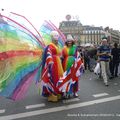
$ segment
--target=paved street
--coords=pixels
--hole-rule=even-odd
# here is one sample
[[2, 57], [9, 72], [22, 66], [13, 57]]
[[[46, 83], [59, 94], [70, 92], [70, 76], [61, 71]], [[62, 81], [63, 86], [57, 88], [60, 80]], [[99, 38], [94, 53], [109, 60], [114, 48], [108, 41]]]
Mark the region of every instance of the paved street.
[[57, 103], [52, 103], [47, 101], [47, 99], [42, 97], [38, 95], [37, 90], [34, 84], [31, 86], [26, 96], [23, 100], [15, 102], [4, 98], [0, 98], [0, 120], [11, 120], [15, 119], [20, 120], [67, 120], [80, 120], [78, 119], [85, 120], [120, 120], [120, 76], [111, 80], [109, 80], [109, 86], [107, 87], [104, 85], [102, 79], [98, 79], [98, 77], [91, 72], [87, 71], [86, 71], [84, 75], [82, 77], [80, 81], [80, 86], [79, 97], [77, 98], [72, 98], [68, 100], [62, 100]]

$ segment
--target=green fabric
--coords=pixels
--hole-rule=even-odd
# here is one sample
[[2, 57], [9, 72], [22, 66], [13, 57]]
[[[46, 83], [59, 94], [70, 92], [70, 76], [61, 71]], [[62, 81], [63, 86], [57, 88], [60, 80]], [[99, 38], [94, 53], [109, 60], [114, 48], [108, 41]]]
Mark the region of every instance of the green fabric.
[[69, 56], [67, 63], [67, 69], [66, 67], [67, 70], [70, 69], [75, 60], [75, 58], [73, 56]]
[[70, 69], [75, 60], [75, 56], [74, 56], [76, 52], [76, 45], [74, 45], [69, 48], [69, 52], [68, 55], [69, 55], [67, 63], [67, 69], [66, 67], [67, 70]]

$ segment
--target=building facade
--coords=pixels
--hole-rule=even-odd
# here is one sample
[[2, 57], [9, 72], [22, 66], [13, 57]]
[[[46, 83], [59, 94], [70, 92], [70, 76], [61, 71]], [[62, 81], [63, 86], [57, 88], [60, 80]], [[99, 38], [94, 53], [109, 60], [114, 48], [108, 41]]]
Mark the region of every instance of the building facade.
[[90, 43], [94, 45], [95, 44], [96, 45], [100, 44], [101, 40], [102, 37], [105, 36], [104, 31], [103, 33], [103, 28], [101, 27], [97, 27], [86, 25], [87, 26], [83, 26], [83, 34], [81, 36], [81, 43], [83, 44]]
[[63, 21], [60, 23], [59, 28], [65, 35], [70, 34], [76, 39], [77, 39], [79, 45], [82, 44], [90, 43], [92, 44], [96, 44], [96, 45], [100, 44], [101, 40], [101, 37], [105, 35], [106, 34], [102, 31], [104, 31], [102, 27], [96, 27], [87, 25], [83, 25], [79, 22], [81, 21], [76, 20], [78, 21]]
[[116, 43], [120, 44], [120, 32], [118, 30], [114, 30], [111, 28], [107, 27], [103, 30], [108, 34], [109, 34], [110, 38], [109, 39], [111, 44]]
[[87, 25], [82, 25], [79, 20], [73, 21], [67, 20], [69, 21], [63, 21], [59, 24], [59, 28], [65, 35], [70, 34], [76, 39], [77, 39], [79, 45], [82, 44], [90, 43], [91, 44], [99, 45], [101, 43], [101, 39], [103, 36], [107, 36], [108, 38], [108, 42], [111, 43], [115, 43], [113, 42], [120, 43], [120, 32], [112, 29], [109, 29], [109, 27], [106, 27], [104, 30], [103, 27], [98, 27]]
[[76, 39], [80, 42], [83, 29], [83, 28], [82, 24], [78, 21], [64, 21], [60, 23], [59, 28], [65, 35], [70, 34]]

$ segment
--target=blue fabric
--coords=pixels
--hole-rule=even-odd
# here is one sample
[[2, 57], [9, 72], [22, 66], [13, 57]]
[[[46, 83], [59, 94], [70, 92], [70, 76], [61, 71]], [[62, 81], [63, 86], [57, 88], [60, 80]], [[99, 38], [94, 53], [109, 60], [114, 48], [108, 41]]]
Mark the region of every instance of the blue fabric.
[[7, 97], [11, 96], [16, 88], [20, 83], [22, 81], [22, 77], [23, 78], [28, 74], [33, 72], [37, 67], [39, 63], [32, 63], [32, 64], [27, 67], [28, 66], [26, 66], [19, 70], [17, 72], [14, 77], [14, 74], [13, 76], [13, 80], [11, 81], [10, 82], [6, 87], [7, 88], [3, 89], [0, 93], [0, 96], [4, 96]]
[[[98, 53], [105, 53], [109, 54], [111, 52], [110, 47], [106, 45], [103, 45], [98, 48]], [[110, 58], [110, 56], [108, 55], [100, 55], [99, 57], [100, 61], [108, 61]]]

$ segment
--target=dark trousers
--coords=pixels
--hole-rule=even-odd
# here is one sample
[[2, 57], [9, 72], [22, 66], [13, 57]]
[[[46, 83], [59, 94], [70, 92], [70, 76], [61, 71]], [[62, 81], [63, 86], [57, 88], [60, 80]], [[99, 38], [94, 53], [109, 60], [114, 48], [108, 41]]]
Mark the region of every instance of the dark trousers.
[[112, 64], [112, 71], [111, 72], [112, 76], [117, 76], [118, 72], [118, 70], [119, 62], [113, 61]]
[[85, 70], [87, 70], [87, 67], [89, 71], [90, 69], [90, 59], [84, 58], [84, 62]]
[[111, 75], [114, 73], [113, 70], [113, 62], [114, 61], [110, 60], [109, 65], [109, 67]]

